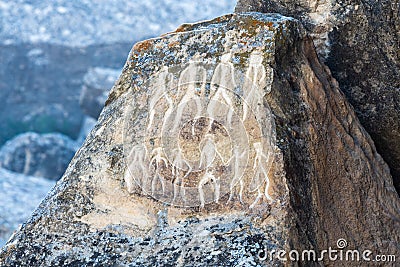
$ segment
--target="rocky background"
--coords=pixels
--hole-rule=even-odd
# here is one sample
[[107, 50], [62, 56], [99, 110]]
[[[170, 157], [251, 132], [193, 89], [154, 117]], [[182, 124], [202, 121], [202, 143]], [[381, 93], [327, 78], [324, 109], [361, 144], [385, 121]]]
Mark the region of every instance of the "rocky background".
[[[399, 227], [400, 202], [388, 167], [376, 149], [370, 135], [366, 132], [327, 66], [320, 61], [311, 38], [298, 20], [277, 14], [247, 13], [222, 16], [208, 21], [180, 26], [175, 32], [137, 43], [131, 51], [121, 74], [111, 91], [97, 124], [71, 162], [65, 174], [30, 218], [14, 235], [0, 253], [0, 265], [61, 266], [300, 266], [368, 266], [368, 262], [348, 261], [332, 261], [327, 258], [319, 261], [284, 262], [278, 259], [267, 262], [259, 257], [260, 250], [295, 249], [299, 251], [313, 249], [320, 253], [330, 247], [362, 251], [369, 249], [374, 254], [398, 255], [400, 242]], [[171, 168], [165, 157], [170, 156], [166, 150], [152, 150], [164, 142], [157, 133], [164, 128], [163, 117], [168, 119], [173, 106], [200, 97], [205, 101], [204, 109], [210, 107], [206, 100], [217, 98], [224, 85], [212, 86], [214, 78], [220, 82], [235, 81], [235, 102], [228, 95], [222, 101], [241, 115], [245, 115], [245, 98], [257, 115], [266, 115], [259, 120], [266, 124], [259, 133], [252, 120], [242, 119], [250, 139], [259, 136], [272, 140], [260, 152], [271, 150], [272, 165], [264, 170], [261, 182], [255, 191], [250, 188], [252, 176], [243, 176], [242, 183], [229, 184], [221, 178], [221, 194], [213, 194], [212, 190], [206, 191], [214, 201], [198, 206], [175, 206], [162, 198], [165, 194], [162, 185], [155, 183], [154, 191], [146, 191], [146, 185], [163, 176], [170, 186], [174, 175], [169, 175]], [[185, 130], [176, 135], [168, 135], [166, 141], [182, 142], [182, 147], [192, 147], [195, 142]], [[181, 93], [173, 83], [201, 77], [200, 73], [205, 73], [204, 85], [196, 79], [196, 87], [189, 86]], [[246, 79], [258, 81], [255, 69], [270, 70], [263, 86], [247, 86]], [[131, 182], [130, 165], [135, 169], [142, 165], [143, 187]], [[152, 123], [151, 100], [161, 88], [166, 100], [161, 99]], [[191, 136], [200, 138], [208, 125], [199, 121]], [[215, 162], [217, 169], [210, 172], [220, 178], [223, 159]], [[146, 146], [152, 155], [142, 154], [138, 156], [137, 144]], [[197, 191], [196, 180], [190, 179], [184, 189]], [[219, 72], [223, 65], [232, 65], [235, 73], [225, 71]], [[241, 129], [229, 127], [231, 139]], [[217, 124], [226, 116], [227, 111], [214, 118]], [[249, 160], [254, 162], [258, 154], [250, 153]], [[211, 127], [211, 136], [215, 135], [217, 127]], [[249, 164], [255, 172], [260, 165]], [[200, 71], [199, 64], [204, 64], [205, 71]], [[232, 189], [232, 200], [226, 190]], [[172, 105], [167, 104], [170, 93]], [[245, 193], [241, 200], [242, 184]], [[157, 175], [144, 175], [156, 171]], [[146, 157], [151, 164], [144, 164]], [[250, 87], [254, 94], [247, 93]], [[397, 266], [391, 262], [387, 266]]]
[[92, 127], [102, 108], [108, 92], [117, 78], [133, 43], [173, 30], [181, 23], [209, 19], [219, 15], [233, 11], [235, 3], [229, 0], [217, 1], [178, 1], [174, 0], [130, 1], [111, 0], [101, 1], [87, 1], [47, 0], [43, 1], [15, 0], [13, 1], [0, 1], [0, 194], [0, 246], [4, 244], [14, 229], [25, 220], [48, 191], [63, 174], [68, 164]]

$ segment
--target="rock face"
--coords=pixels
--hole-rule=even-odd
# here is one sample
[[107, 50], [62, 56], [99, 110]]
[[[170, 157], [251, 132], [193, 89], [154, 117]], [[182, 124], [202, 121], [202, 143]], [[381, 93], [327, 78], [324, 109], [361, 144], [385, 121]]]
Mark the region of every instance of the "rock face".
[[75, 153], [77, 144], [69, 138], [61, 134], [48, 134], [24, 133], [7, 142], [0, 150], [0, 167], [7, 169], [11, 171], [27, 175], [46, 178], [54, 180], [58, 180], [62, 176]]
[[354, 107], [362, 124], [367, 130], [376, 144], [378, 151], [389, 165], [398, 193], [400, 190], [400, 72], [400, 1], [346, 0], [325, 1], [309, 0], [304, 1], [286, 0], [281, 1], [269, 0], [239, 0], [235, 12], [246, 12], [250, 11], [263, 12], [275, 12], [300, 19], [311, 33], [320, 56], [330, 68], [334, 77], [338, 80], [340, 87]]
[[[393, 186], [389, 170], [326, 67], [319, 62], [311, 40], [299, 22], [284, 16], [251, 13], [224, 16], [210, 21], [182, 26], [176, 31], [158, 38], [138, 43], [133, 47], [122, 73], [112, 90], [98, 123], [72, 161], [63, 178], [51, 192], [29, 220], [4, 247], [0, 255], [0, 265], [79, 265], [182, 266], [220, 266], [295, 265], [275, 257], [264, 260], [263, 255], [274, 250], [313, 249], [319, 252], [330, 247], [345, 248], [337, 239], [347, 239], [348, 249], [371, 250], [375, 254], [396, 254], [399, 243], [400, 201]], [[304, 262], [305, 266], [329, 264], [326, 257], [321, 263]], [[347, 266], [356, 265], [360, 262], [339, 262]]]

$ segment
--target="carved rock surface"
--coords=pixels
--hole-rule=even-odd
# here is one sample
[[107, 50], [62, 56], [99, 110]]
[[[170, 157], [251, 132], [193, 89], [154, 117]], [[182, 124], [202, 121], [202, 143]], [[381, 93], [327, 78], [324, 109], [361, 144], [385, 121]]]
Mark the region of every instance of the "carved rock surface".
[[361, 122], [373, 139], [379, 152], [390, 167], [396, 189], [400, 193], [400, 66], [400, 1], [348, 0], [323, 1], [317, 0], [306, 0], [302, 1], [290, 0], [238, 0], [236, 12], [275, 12], [301, 20], [310, 32], [320, 57], [325, 60], [333, 75], [338, 81], [341, 89], [354, 107]]
[[395, 254], [399, 244], [399, 200], [391, 180], [389, 170], [326, 67], [319, 62], [311, 40], [298, 21], [284, 16], [251, 13], [228, 15], [209, 21], [181, 26], [174, 32], [136, 44], [132, 49], [122, 73], [112, 90], [96, 126], [74, 158], [65, 174], [29, 220], [0, 252], [0, 265], [120, 265], [141, 266], [230, 266], [285, 265], [277, 259], [267, 263], [258, 257], [259, 252], [283, 249], [314, 249], [318, 251], [335, 246], [339, 238], [347, 239], [349, 248], [369, 249], [375, 253]]

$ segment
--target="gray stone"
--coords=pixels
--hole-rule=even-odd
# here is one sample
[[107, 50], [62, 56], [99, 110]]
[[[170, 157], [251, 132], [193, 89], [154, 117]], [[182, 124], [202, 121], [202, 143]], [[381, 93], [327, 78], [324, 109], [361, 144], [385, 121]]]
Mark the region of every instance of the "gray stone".
[[48, 179], [57, 180], [61, 177], [75, 153], [77, 149], [77, 144], [69, 138], [61, 134], [45, 134], [41, 135], [36, 133], [32, 133], [28, 132], [17, 136], [11, 140], [8, 141], [0, 150], [0, 167], [19, 173], [32, 176], [48, 178]]
[[120, 70], [101, 68], [91, 68], [85, 75], [83, 79], [84, 82], [80, 98], [80, 104], [81, 108], [85, 114], [93, 118], [97, 119], [100, 113], [104, 106], [105, 101], [107, 100], [108, 94], [115, 82], [119, 78]]
[[354, 107], [361, 122], [373, 139], [379, 152], [390, 167], [395, 186], [400, 195], [400, 77], [400, 1], [350, 0], [337, 0], [333, 1], [307, 0], [302, 1], [290, 0], [239, 0], [235, 12], [246, 12], [250, 11], [263, 12], [275, 12], [294, 17], [302, 21], [311, 34], [321, 59], [325, 61], [331, 70], [334, 78], [338, 80], [341, 89]]
[[[56, 266], [61, 265], [90, 266], [227, 266], [298, 265], [276, 259], [266, 262], [260, 258], [260, 251], [315, 249], [318, 253], [330, 247], [336, 248], [338, 239], [346, 239], [349, 249], [370, 250], [380, 254], [397, 254], [400, 240], [398, 229], [400, 204], [387, 167], [327, 68], [320, 63], [311, 40], [299, 22], [285, 16], [253, 13], [228, 15], [209, 21], [181, 26], [176, 32], [138, 43], [133, 47], [119, 80], [114, 85], [98, 123], [72, 161], [63, 178], [36, 211], [0, 252], [0, 265], [29, 265]], [[322, 262], [303, 262], [308, 266], [332, 265], [326, 257]], [[358, 266], [361, 262], [345, 262], [346, 266]]]

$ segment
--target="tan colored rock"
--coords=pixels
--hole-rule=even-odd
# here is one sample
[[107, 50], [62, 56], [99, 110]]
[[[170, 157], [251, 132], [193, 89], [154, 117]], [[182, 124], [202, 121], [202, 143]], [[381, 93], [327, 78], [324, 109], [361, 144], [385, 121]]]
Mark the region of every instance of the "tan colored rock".
[[[210, 21], [182, 26], [175, 32], [136, 44], [130, 54], [121, 76], [114, 86], [97, 125], [71, 163], [65, 175], [30, 219], [14, 236], [0, 254], [0, 265], [79, 265], [182, 266], [225, 266], [296, 265], [276, 258], [271, 261], [262, 260], [263, 251], [315, 249], [319, 253], [329, 247], [336, 248], [338, 239], [345, 239], [350, 249], [369, 250], [381, 254], [395, 254], [399, 245], [399, 199], [394, 189], [388, 169], [325, 66], [319, 62], [311, 41], [298, 21], [278, 15], [249, 14], [224, 16]], [[334, 266], [359, 264], [340, 262]], [[326, 257], [320, 264], [330, 265]], [[306, 261], [304, 265], [319, 265]]]

